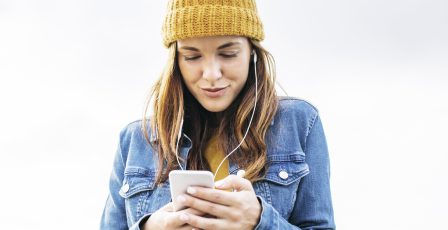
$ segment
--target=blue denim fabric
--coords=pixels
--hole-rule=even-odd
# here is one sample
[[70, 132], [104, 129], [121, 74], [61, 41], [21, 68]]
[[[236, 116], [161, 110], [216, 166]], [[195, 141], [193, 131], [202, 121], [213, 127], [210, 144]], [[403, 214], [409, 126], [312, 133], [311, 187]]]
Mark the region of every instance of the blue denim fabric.
[[[256, 194], [262, 206], [262, 211], [259, 223], [255, 229], [261, 230], [274, 229], [335, 229], [330, 188], [330, 171], [329, 158], [326, 141], [321, 121], [316, 108], [303, 100], [291, 98], [280, 98], [279, 107], [265, 138], [267, 146], [267, 158], [268, 170], [264, 179], [253, 184]], [[130, 124], [121, 131], [119, 145], [114, 162], [109, 184], [110, 192], [103, 213], [101, 221], [101, 229], [139, 229], [139, 224], [141, 220], [152, 214], [171, 200], [168, 181], [157, 186], [154, 181], [157, 168], [157, 155], [146, 141], [141, 131], [141, 122], [137, 121]], [[186, 135], [185, 140], [181, 145], [180, 153], [185, 160], [192, 143]], [[229, 174], [235, 174], [239, 169], [235, 162], [230, 162]]]

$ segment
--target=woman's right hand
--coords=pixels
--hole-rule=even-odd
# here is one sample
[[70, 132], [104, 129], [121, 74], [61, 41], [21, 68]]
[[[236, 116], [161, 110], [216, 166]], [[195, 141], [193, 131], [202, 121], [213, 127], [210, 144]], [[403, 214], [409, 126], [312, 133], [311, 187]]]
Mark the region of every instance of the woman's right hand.
[[203, 217], [204, 213], [203, 213], [194, 209], [190, 208], [175, 212], [173, 210], [173, 204], [174, 203], [170, 202], [152, 214], [143, 226], [143, 230], [186, 230], [190, 230], [194, 228], [181, 219], [181, 213], [187, 213]]

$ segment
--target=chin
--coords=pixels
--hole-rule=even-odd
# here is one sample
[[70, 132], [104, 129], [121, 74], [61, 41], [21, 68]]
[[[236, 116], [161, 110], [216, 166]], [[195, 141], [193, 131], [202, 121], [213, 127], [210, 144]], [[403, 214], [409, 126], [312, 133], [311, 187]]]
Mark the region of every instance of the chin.
[[226, 104], [221, 103], [217, 102], [207, 102], [205, 103], [201, 103], [201, 104], [207, 111], [212, 112], [221, 112], [227, 109], [228, 105]]
[[204, 107], [207, 111], [216, 113], [217, 112], [221, 112], [225, 110], [226, 108], [214, 106], [204, 106]]

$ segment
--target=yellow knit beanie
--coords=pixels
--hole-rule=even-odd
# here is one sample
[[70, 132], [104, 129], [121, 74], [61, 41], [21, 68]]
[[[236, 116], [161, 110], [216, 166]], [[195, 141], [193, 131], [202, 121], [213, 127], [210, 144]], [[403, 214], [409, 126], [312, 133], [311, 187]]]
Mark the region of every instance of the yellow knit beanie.
[[260, 41], [264, 39], [263, 27], [260, 19], [258, 15], [255, 0], [169, 0], [164, 23], [162, 27], [163, 43], [167, 47], [173, 42], [177, 40], [193, 37], [223, 35], [237, 35], [249, 37]]

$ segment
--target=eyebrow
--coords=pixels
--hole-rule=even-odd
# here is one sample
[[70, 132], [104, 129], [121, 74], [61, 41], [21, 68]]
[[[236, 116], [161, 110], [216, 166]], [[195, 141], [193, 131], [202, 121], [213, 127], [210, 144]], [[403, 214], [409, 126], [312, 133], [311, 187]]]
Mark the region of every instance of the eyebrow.
[[[220, 49], [222, 49], [235, 45], [242, 44], [239, 42], [229, 42], [227, 43], [226, 43], [218, 47], [218, 51]], [[182, 49], [194, 51], [200, 52], [198, 51], [200, 50], [194, 47], [187, 46], [183, 46], [178, 49]]]

